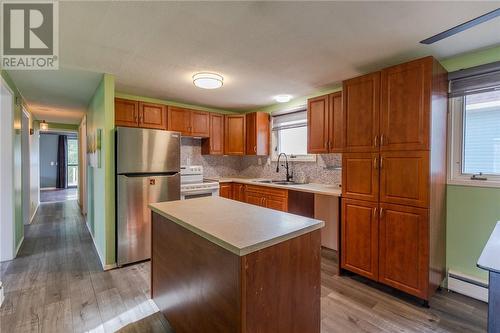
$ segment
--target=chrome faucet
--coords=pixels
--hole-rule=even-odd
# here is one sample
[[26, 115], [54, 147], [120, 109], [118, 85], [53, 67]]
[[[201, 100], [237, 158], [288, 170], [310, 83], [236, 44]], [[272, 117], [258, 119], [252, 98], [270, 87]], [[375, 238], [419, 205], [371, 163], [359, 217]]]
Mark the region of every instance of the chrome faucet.
[[278, 156], [276, 171], [278, 174], [279, 170], [280, 157], [283, 155], [285, 156], [285, 165], [281, 165], [285, 167], [286, 171], [286, 181], [288, 182], [292, 180], [293, 176], [293, 170], [291, 175], [289, 172], [288, 156], [284, 153], [280, 153]]

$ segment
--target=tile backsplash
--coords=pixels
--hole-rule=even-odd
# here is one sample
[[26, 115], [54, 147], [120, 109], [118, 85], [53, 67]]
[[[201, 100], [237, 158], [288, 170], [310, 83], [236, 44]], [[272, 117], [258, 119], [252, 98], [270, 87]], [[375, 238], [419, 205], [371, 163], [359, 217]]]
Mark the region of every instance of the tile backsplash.
[[[284, 168], [280, 168], [280, 172], [276, 174], [276, 162], [269, 162], [271, 157], [247, 156], [242, 157], [234, 156], [217, 156], [201, 155], [201, 140], [187, 137], [183, 137], [181, 141], [181, 164], [203, 165], [205, 177], [216, 177], [241, 176], [255, 178], [285, 179], [285, 172]], [[316, 183], [339, 185], [341, 182], [341, 154], [326, 154], [322, 155], [317, 155], [317, 162], [291, 162], [291, 171], [293, 171], [295, 180]]]

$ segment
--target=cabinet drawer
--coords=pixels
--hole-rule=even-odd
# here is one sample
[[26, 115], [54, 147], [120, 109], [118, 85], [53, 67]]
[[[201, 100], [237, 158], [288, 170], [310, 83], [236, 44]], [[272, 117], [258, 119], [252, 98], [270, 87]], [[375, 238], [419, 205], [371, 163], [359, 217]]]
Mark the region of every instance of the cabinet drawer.
[[378, 200], [379, 183], [378, 162], [379, 153], [343, 153], [342, 176], [342, 196], [347, 198], [377, 202]]
[[247, 190], [245, 194], [245, 201], [246, 203], [258, 206], [265, 207], [266, 205], [265, 201], [266, 197], [264, 193], [253, 191]]
[[268, 208], [286, 212], [288, 211], [288, 199], [285, 197], [277, 196], [267, 195], [265, 201], [266, 207]]
[[399, 204], [418, 207], [428, 207], [429, 187], [429, 155], [427, 151], [421, 151], [411, 152], [399, 151], [397, 152], [382, 152], [380, 158], [380, 202]]

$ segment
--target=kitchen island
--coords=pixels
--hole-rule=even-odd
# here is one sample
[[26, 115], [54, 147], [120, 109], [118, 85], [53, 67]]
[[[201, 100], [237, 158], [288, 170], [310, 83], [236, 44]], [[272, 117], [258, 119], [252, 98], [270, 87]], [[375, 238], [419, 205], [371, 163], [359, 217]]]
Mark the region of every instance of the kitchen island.
[[152, 240], [151, 289], [152, 297], [176, 333], [189, 332], [312, 332], [320, 332], [320, 229], [325, 224], [321, 221], [218, 197], [204, 197], [195, 199], [151, 204], [152, 214]]

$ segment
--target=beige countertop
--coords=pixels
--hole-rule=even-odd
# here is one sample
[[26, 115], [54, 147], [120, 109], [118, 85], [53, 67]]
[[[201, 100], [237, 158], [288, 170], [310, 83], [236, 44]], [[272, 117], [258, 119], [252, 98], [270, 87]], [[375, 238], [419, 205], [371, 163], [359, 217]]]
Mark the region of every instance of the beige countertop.
[[173, 201], [150, 204], [149, 206], [153, 211], [237, 255], [242, 256], [324, 227], [324, 222], [319, 220], [304, 217], [244, 203], [215, 196], [185, 200]]
[[341, 197], [341, 190], [338, 186], [334, 185], [312, 183], [292, 185], [284, 185], [269, 183], [262, 183], [258, 180], [266, 180], [262, 178], [249, 178], [234, 176], [236, 177], [224, 177], [218, 178], [210, 177], [209, 179], [216, 181], [220, 183], [235, 182], [254, 185], [270, 187], [279, 188], [312, 193]]

